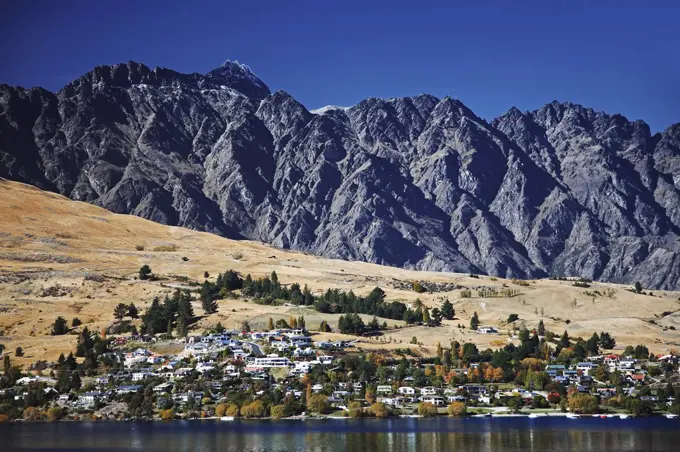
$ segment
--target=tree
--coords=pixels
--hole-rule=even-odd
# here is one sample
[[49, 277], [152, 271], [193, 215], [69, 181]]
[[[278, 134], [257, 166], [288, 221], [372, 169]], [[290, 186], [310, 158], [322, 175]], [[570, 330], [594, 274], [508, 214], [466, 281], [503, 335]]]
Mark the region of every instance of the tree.
[[390, 416], [390, 411], [388, 407], [383, 403], [377, 402], [379, 403], [374, 403], [370, 406], [369, 410], [371, 414], [377, 418], [385, 418]]
[[68, 328], [66, 320], [63, 317], [59, 316], [55, 321], [52, 326], [51, 336], [52, 335], [63, 335], [68, 333]]
[[139, 313], [138, 309], [135, 305], [134, 303], [130, 303], [127, 310], [127, 314], [130, 318], [135, 319], [139, 318]]
[[269, 317], [268, 323], [267, 330], [272, 331], [270, 330], [274, 330], [274, 322], [272, 318], [273, 317]]
[[519, 319], [519, 318], [518, 314], [512, 313], [514, 314], [510, 314], [507, 320], [508, 325], [509, 324], [512, 323], [517, 320]]
[[15, 351], [15, 356], [18, 357], [22, 357], [24, 356], [24, 352], [22, 348], [21, 346], [17, 347]]
[[273, 419], [280, 419], [286, 416], [286, 413], [287, 409], [286, 405], [272, 405], [270, 410], [270, 414]]
[[348, 413], [350, 418], [358, 418], [363, 417], [364, 413], [361, 403], [362, 402], [356, 401], [351, 401], [348, 407]]
[[218, 305], [216, 301], [213, 299], [213, 295], [209, 293], [206, 294], [202, 293], [201, 296], [201, 302], [203, 310], [207, 314], [211, 314], [217, 312]]
[[421, 402], [418, 406], [418, 414], [422, 416], [423, 417], [431, 417], [435, 416], [439, 413], [438, 412], [437, 408], [433, 404], [425, 402]]
[[308, 398], [307, 399], [307, 408], [311, 411], [316, 413], [323, 414], [327, 413], [330, 409], [330, 404], [327, 397], [321, 394], [315, 394]]
[[322, 332], [332, 332], [332, 330], [325, 319], [320, 322], [319, 331]]
[[601, 348], [606, 349], [612, 349], [616, 346], [616, 342], [614, 338], [607, 332], [601, 332], [599, 336], [599, 343]]
[[599, 407], [598, 401], [596, 397], [591, 395], [579, 393], [571, 394], [568, 399], [568, 403], [570, 411], [575, 413], [590, 414], [594, 413], [598, 411]]
[[454, 416], [459, 417], [466, 416], [467, 412], [467, 409], [465, 403], [461, 402], [454, 402], [449, 405], [447, 411], [450, 416]]
[[223, 333], [225, 330], [224, 326], [218, 321], [214, 328], [214, 331], [219, 334]]
[[566, 329], [560, 339], [560, 346], [564, 348], [569, 347], [570, 343], [570, 339]]
[[441, 322], [443, 317], [441, 312], [438, 308], [434, 308], [432, 311], [431, 315], [431, 319], [430, 323], [436, 326], [442, 325], [441, 324]]
[[178, 337], [183, 338], [187, 336], [188, 332], [188, 325], [187, 320], [184, 316], [180, 316], [177, 320], [176, 325], [176, 332]]
[[152, 274], [152, 271], [149, 265], [145, 264], [140, 268], [139, 273], [139, 279], [142, 280], [149, 280]]
[[246, 320], [242, 322], [241, 327], [241, 331], [246, 332], [250, 332], [251, 330], [251, 328], [248, 321]]
[[455, 311], [452, 304], [447, 297], [442, 304], [441, 311], [443, 318], [444, 318], [448, 320], [453, 320], [455, 316]]
[[114, 309], [114, 317], [118, 320], [122, 320], [127, 314], [128, 310], [128, 306], [123, 303], [119, 303]]
[[545, 328], [543, 320], [541, 319], [539, 322], [537, 329], [537, 332], [539, 336], [545, 336], [546, 331]]
[[210, 275], [208, 271], [205, 271], [204, 274], [204, 278], [206, 278], [206, 279], [210, 277]]
[[473, 330], [477, 330], [479, 326], [479, 320], [477, 312], [474, 312], [474, 313], [470, 321], [470, 328]]
[[75, 328], [81, 325], [82, 325], [82, 321], [78, 318], [73, 318], [72, 321], [72, 327]]
[[642, 287], [641, 283], [638, 281], [637, 281], [634, 286], [636, 294], [637, 293], [641, 293], [643, 288]]

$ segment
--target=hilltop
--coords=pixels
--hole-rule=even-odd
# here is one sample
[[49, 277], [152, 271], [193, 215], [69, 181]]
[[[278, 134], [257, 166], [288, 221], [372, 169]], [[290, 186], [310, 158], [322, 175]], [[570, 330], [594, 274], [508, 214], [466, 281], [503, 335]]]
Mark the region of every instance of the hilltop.
[[[646, 344], [654, 353], [663, 353], [680, 346], [680, 320], [680, 293], [669, 291], [646, 291], [647, 295], [633, 293], [630, 286], [593, 282], [586, 288], [573, 286], [574, 282], [543, 279], [522, 281], [455, 273], [415, 271], [366, 263], [327, 259], [298, 252], [286, 251], [256, 242], [231, 240], [213, 234], [160, 224], [132, 215], [115, 214], [101, 208], [16, 182], [0, 180], [0, 329], [3, 333], [0, 340], [11, 354], [18, 345], [25, 349], [25, 356], [15, 361], [24, 364], [40, 359], [51, 360], [74, 349], [77, 335], [49, 336], [50, 325], [59, 314], [69, 320], [77, 316], [89, 329], [99, 331], [113, 323], [113, 308], [120, 302], [133, 302], [143, 311], [155, 296], [168, 294], [178, 287], [190, 287], [190, 282], [203, 283], [205, 271], [212, 282], [219, 272], [231, 269], [257, 278], [275, 271], [282, 284], [305, 283], [318, 295], [330, 287], [365, 295], [377, 286], [385, 290], [388, 301], [401, 301], [411, 305], [418, 297], [429, 307], [440, 306], [440, 297], [448, 297], [456, 311], [456, 319], [435, 328], [416, 326], [388, 330], [381, 339], [360, 338], [358, 348], [380, 350], [412, 347], [418, 354], [429, 355], [435, 352], [437, 342], [472, 341], [483, 347], [504, 345], [513, 326], [523, 325], [533, 329], [542, 318], [547, 328], [560, 335], [566, 329], [571, 336], [589, 337], [593, 332], [608, 331], [616, 338], [619, 349], [629, 344]], [[313, 308], [293, 306], [267, 306], [241, 299], [219, 301], [218, 313], [200, 319], [192, 333], [198, 334], [219, 321], [228, 328], [237, 327], [246, 319], [255, 327], [264, 327], [269, 317], [276, 319], [304, 315], [309, 329], [315, 330], [321, 320], [326, 320], [335, 329], [339, 315], [317, 313]], [[520, 290], [520, 294], [511, 298], [479, 298], [475, 287], [491, 287], [500, 289], [504, 286]], [[468, 330], [470, 318], [476, 310], [483, 325], [497, 326], [499, 335], [479, 335]], [[141, 281], [136, 278], [139, 268], [146, 263], [162, 278], [158, 281]], [[410, 288], [414, 280], [447, 290], [434, 293], [417, 293]], [[520, 317], [510, 327], [504, 323], [512, 312]], [[462, 298], [461, 290], [472, 290], [472, 298]], [[390, 326], [403, 326], [405, 322], [388, 320]], [[194, 302], [195, 313], [202, 314], [200, 302]], [[423, 345], [408, 345], [414, 336]], [[332, 333], [329, 337], [351, 337]]]

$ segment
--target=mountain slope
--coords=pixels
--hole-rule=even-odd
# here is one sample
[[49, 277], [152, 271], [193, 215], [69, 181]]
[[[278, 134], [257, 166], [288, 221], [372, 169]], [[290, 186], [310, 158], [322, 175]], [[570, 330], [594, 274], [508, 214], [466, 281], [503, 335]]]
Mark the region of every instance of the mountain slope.
[[427, 95], [393, 99], [369, 98], [350, 108], [325, 108], [312, 113], [286, 92], [272, 92], [247, 66], [231, 61], [206, 74], [186, 74], [132, 63], [98, 67], [55, 93], [0, 85], [0, 176], [31, 184], [120, 213], [130, 213], [165, 224], [182, 226], [235, 238], [246, 238], [335, 258], [364, 261], [416, 269], [485, 273], [506, 277], [540, 277], [548, 275], [570, 275], [670, 289], [680, 288], [680, 124], [652, 137], [646, 124], [572, 104], [553, 102], [534, 112], [509, 111], [489, 124], [458, 100]]
[[[593, 332], [609, 331], [616, 339], [619, 353], [629, 344], [646, 344], [652, 352], [663, 354], [680, 347], [680, 292], [654, 291], [653, 295], [636, 294], [612, 283], [592, 283], [589, 289], [573, 286], [573, 281], [541, 280], [523, 282], [453, 273], [414, 271], [366, 263], [327, 259], [292, 251], [285, 251], [251, 241], [226, 239], [213, 234], [158, 224], [135, 216], [114, 214], [100, 208], [16, 182], [0, 180], [0, 340], [8, 353], [20, 345], [27, 354], [22, 358], [11, 357], [13, 363], [29, 364], [39, 359], [51, 360], [74, 349], [79, 335], [50, 336], [50, 326], [58, 315], [70, 321], [76, 316], [92, 331], [100, 331], [113, 323], [116, 304], [133, 302], [144, 313], [156, 295], [163, 298], [179, 287], [197, 289], [188, 282], [202, 283], [206, 272], [213, 283], [219, 273], [230, 269], [258, 278], [275, 271], [283, 284], [299, 283], [318, 295], [332, 287], [366, 296], [376, 285], [384, 289], [388, 301], [398, 300], [413, 306], [417, 298], [430, 308], [441, 307], [441, 296], [451, 299], [457, 316], [440, 327], [404, 326], [404, 322], [386, 319], [388, 324], [402, 327], [385, 331], [384, 340], [361, 338], [356, 346], [372, 351], [412, 347], [414, 351], [433, 357], [439, 343], [474, 341], [480, 349], [504, 347], [513, 328], [521, 324], [534, 329], [542, 319], [548, 329], [558, 334], [567, 329], [571, 337], [590, 337]], [[220, 322], [227, 328], [237, 328], [245, 319], [255, 328], [265, 328], [270, 316], [275, 320], [304, 315], [309, 329], [316, 330], [323, 319], [336, 330], [339, 314], [321, 314], [311, 307], [265, 305], [242, 299], [220, 299], [217, 313], [205, 315], [198, 300], [193, 302], [195, 313], [200, 317], [191, 334], [198, 334]], [[502, 335], [482, 335], [457, 325], [467, 325], [476, 311], [484, 325], [496, 326]], [[521, 292], [515, 297], [480, 297], [475, 287], [501, 289], [508, 286]], [[143, 281], [136, 278], [140, 267], [148, 263], [160, 281]], [[420, 281], [441, 291], [418, 293], [411, 290], [412, 281]], [[357, 339], [337, 333], [318, 335], [314, 338]], [[519, 315], [519, 322], [505, 323], [511, 313]], [[462, 298], [462, 289], [472, 290], [472, 298]], [[424, 346], [408, 345], [415, 335]]]

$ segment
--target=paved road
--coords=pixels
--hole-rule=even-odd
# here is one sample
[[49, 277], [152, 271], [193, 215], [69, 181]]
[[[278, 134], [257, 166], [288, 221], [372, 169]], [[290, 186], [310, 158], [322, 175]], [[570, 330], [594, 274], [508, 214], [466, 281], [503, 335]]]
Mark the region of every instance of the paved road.
[[261, 349], [257, 344], [250, 342], [243, 342], [243, 344], [246, 344], [250, 346], [251, 352], [253, 355], [258, 356], [264, 356], [264, 354]]

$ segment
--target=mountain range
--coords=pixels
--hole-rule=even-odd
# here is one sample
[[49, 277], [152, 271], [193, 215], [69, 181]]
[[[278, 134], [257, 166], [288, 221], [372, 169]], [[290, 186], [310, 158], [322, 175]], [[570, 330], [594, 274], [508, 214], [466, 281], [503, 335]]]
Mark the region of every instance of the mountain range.
[[244, 64], [229, 61], [206, 74], [186, 74], [133, 62], [98, 67], [54, 93], [41, 88], [27, 89], [0, 84], [0, 177], [21, 181], [120, 213], [137, 215], [157, 222], [207, 231], [233, 238], [245, 238], [328, 257], [372, 262], [406, 268], [477, 273], [520, 278], [572, 276], [626, 283], [638, 281], [649, 288], [680, 289], [680, 123], [653, 135], [646, 123], [568, 103], [552, 102], [535, 111], [523, 112], [515, 108], [490, 122], [481, 118], [459, 100], [428, 95], [388, 99], [368, 98], [351, 107], [331, 107], [310, 111], [287, 92], [273, 92]]

